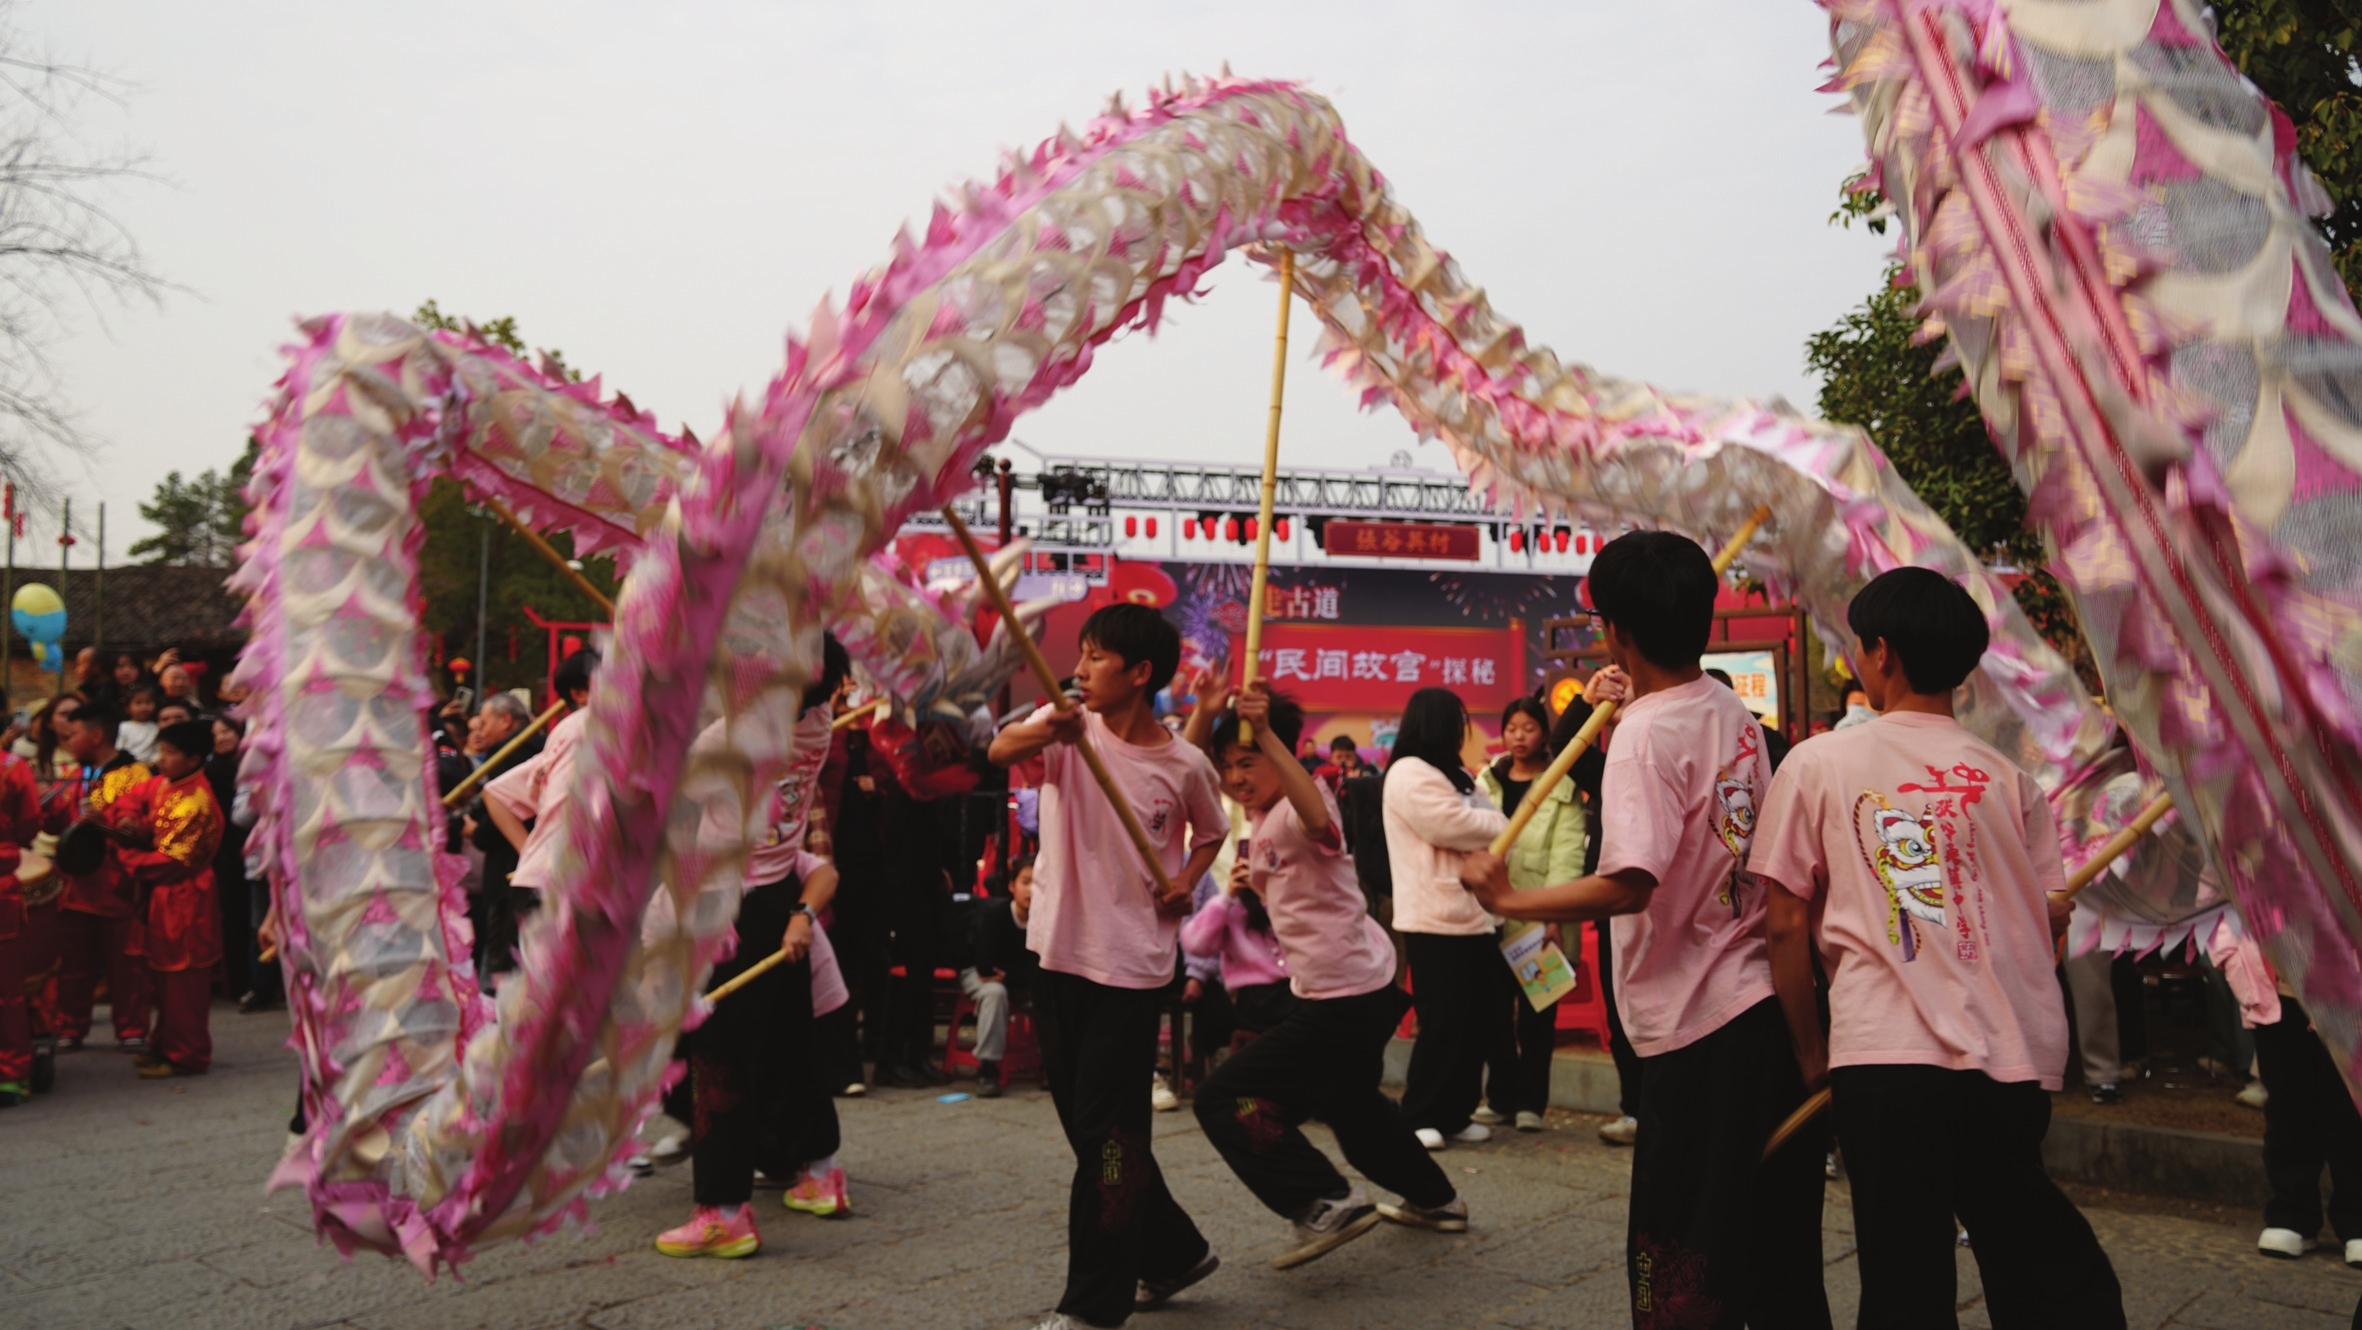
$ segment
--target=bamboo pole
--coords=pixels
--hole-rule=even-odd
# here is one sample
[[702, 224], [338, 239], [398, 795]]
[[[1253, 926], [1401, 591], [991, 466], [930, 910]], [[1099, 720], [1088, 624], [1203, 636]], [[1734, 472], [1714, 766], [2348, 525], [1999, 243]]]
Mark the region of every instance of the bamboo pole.
[[606, 614], [611, 617], [615, 614], [613, 601], [598, 589], [549, 544], [541, 534], [522, 523], [509, 509], [496, 498], [486, 496], [486, 507], [520, 535], [529, 545]]
[[[1256, 559], [1253, 568], [1241, 690], [1259, 677], [1260, 650], [1265, 615], [1272, 529], [1294, 277], [1293, 250], [1281, 250], [1280, 291], [1273, 360], [1271, 397], [1259, 500]], [[1239, 727], [1240, 744], [1253, 747], [1252, 726], [1242, 720]]]
[[2068, 877], [2061, 899], [2072, 900], [2091, 884], [2116, 860], [2131, 850], [2174, 806], [2170, 793], [2161, 793], [2144, 807], [2132, 822], [2117, 832]]
[[[977, 571], [978, 577], [994, 608], [1010, 630], [1044, 692], [1061, 710], [1071, 707], [1058, 688], [1056, 675], [1011, 605], [1006, 591], [991, 571], [987, 558], [954, 508], [946, 505], [941, 512]], [[1118, 815], [1128, 835], [1158, 884], [1160, 898], [1172, 898], [1175, 889], [1136, 815], [1087, 739], [1078, 736], [1075, 744], [1096, 781]]]
[[[1610, 700], [1601, 703], [1546, 770], [1536, 780], [1501, 833], [1494, 840], [1489, 850], [1496, 856], [1505, 855], [1525, 829], [1552, 789], [1566, 776], [1575, 762], [1595, 741], [1616, 710], [1617, 702]], [[1727, 570], [1771, 515], [1768, 504], [1759, 505], [1714, 558], [1713, 567], [1718, 577]]]
[[880, 698], [876, 702], [855, 708], [835, 718], [831, 723], [832, 732], [847, 728], [867, 717], [883, 717], [891, 711], [892, 699]]
[[554, 703], [505, 744], [466, 778], [442, 797], [442, 805], [446, 808], [452, 807], [502, 761], [551, 721], [565, 708], [566, 703], [562, 700]]
[[[2136, 818], [2107, 841], [2068, 878], [2059, 899], [2070, 901], [2093, 882], [2115, 861], [2133, 848], [2174, 805], [2169, 793], [2161, 793], [2147, 805]], [[1764, 1158], [1769, 1157], [1830, 1104], [1832, 1095], [1825, 1086], [1807, 1098], [1771, 1135], [1764, 1150]]]

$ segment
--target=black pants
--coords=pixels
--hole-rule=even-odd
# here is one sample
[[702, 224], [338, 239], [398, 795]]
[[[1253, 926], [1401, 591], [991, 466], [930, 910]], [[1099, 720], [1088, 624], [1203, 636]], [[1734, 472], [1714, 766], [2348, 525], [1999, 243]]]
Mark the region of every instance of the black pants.
[[1850, 1177], [1861, 1281], [1860, 1328], [1956, 1326], [1955, 1215], [1971, 1236], [1991, 1321], [1997, 1327], [2051, 1327], [2100, 1330], [2126, 1326], [2119, 1283], [2087, 1220], [2046, 1175], [2039, 1151], [2052, 1111], [2048, 1094], [2035, 1082], [2000, 1084], [1978, 1072], [1903, 1065], [1838, 1067], [1832, 1074], [1836, 1123]]
[[1402, 1109], [1411, 1126], [1453, 1134], [1467, 1126], [1480, 1097], [1484, 1062], [1497, 1032], [1513, 1019], [1500, 991], [1504, 978], [1513, 978], [1492, 934], [1461, 936], [1406, 933], [1401, 935], [1410, 969], [1413, 1003], [1418, 1013], [1418, 1031], [1407, 1073]]
[[2319, 1234], [2324, 1215], [2319, 1179], [2326, 1164], [2334, 1186], [2326, 1214], [2340, 1241], [2362, 1240], [2362, 1119], [2321, 1038], [2309, 1028], [2309, 1015], [2296, 999], [2283, 995], [2281, 1021], [2254, 1029], [2258, 1064], [2268, 1097], [2265, 1107], [2264, 1163], [2271, 1194], [2265, 1210], [2265, 1226], [2289, 1229], [2309, 1238]]
[[1202, 1260], [1210, 1246], [1171, 1194], [1152, 1154], [1150, 1082], [1155, 1063], [1163, 989], [1120, 989], [1062, 972], [1042, 970], [1034, 986], [1034, 1015], [1047, 1079], [1063, 1130], [1077, 1159], [1069, 1202], [1069, 1257], [1067, 1283], [1056, 1310], [1095, 1326], [1119, 1326], [1130, 1317], [1139, 1280], [1180, 1275]]
[[1623, 1028], [1615, 997], [1613, 951], [1611, 932], [1608, 921], [1602, 920], [1588, 926], [1597, 931], [1599, 964], [1595, 979], [1599, 986], [1609, 1029], [1609, 1049], [1619, 1076], [1619, 1112], [1636, 1120], [1639, 1116], [1641, 1077], [1640, 1061]]
[[1494, 1028], [1494, 1039], [1488, 1055], [1485, 1100], [1495, 1111], [1509, 1117], [1519, 1112], [1546, 1113], [1548, 1106], [1551, 1073], [1556, 1045], [1556, 1004], [1537, 1012], [1506, 963], [1500, 967], [1505, 996], [1511, 1007], [1510, 1021]]
[[1366, 995], [1315, 1001], [1299, 1000], [1290, 1016], [1232, 1056], [1199, 1087], [1194, 1110], [1206, 1136], [1241, 1180], [1272, 1211], [1291, 1220], [1302, 1217], [1318, 1199], [1344, 1197], [1351, 1185], [1300, 1129], [1304, 1120], [1318, 1120], [1330, 1126], [1348, 1163], [1369, 1180], [1424, 1208], [1447, 1204], [1456, 1193], [1450, 1181], [1412, 1133], [1393, 1101], [1380, 1091], [1385, 1047], [1408, 1002], [1392, 984]]
[[880, 1064], [925, 1071], [933, 1062], [935, 1027], [935, 971], [941, 951], [940, 920], [943, 903], [939, 895], [907, 893], [888, 898], [891, 933], [888, 943], [890, 960], [904, 972], [887, 983], [883, 1039], [878, 1054]]
[[1631, 1180], [1627, 1258], [1635, 1326], [1829, 1330], [1831, 1319], [1822, 1282], [1821, 1214], [1827, 1129], [1808, 1129], [1766, 1161], [1761, 1152], [1772, 1131], [1806, 1095], [1778, 1001], [1769, 997], [1687, 1047], [1641, 1059], [1643, 1090]]
[[[806, 1162], [834, 1153], [839, 1145], [838, 1121], [822, 1067], [812, 1011], [810, 960], [777, 966], [716, 1006], [706, 1022], [690, 1035], [688, 1054], [695, 1203], [732, 1208], [750, 1201], [755, 1170], [786, 1181]], [[738, 911], [736, 954], [714, 970], [709, 989], [777, 951], [801, 891], [794, 877], [747, 892]]]

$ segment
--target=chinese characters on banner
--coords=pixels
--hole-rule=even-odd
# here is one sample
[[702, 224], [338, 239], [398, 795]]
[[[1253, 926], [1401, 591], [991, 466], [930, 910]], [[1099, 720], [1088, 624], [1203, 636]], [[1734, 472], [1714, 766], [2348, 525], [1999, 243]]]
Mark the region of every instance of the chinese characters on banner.
[[1417, 523], [1330, 521], [1325, 526], [1323, 546], [1330, 555], [1475, 561], [1480, 558], [1479, 529], [1468, 525]]
[[[1420, 688], [1441, 686], [1459, 693], [1473, 710], [1499, 706], [1518, 692], [1510, 633], [1496, 629], [1363, 627], [1266, 623], [1262, 644], [1260, 676], [1313, 711], [1396, 711]], [[1232, 659], [1243, 659], [1244, 635], [1232, 636]]]
[[1332, 585], [1309, 584], [1287, 587], [1272, 585], [1266, 588], [1266, 620], [1318, 620], [1335, 621], [1340, 618], [1341, 589]]

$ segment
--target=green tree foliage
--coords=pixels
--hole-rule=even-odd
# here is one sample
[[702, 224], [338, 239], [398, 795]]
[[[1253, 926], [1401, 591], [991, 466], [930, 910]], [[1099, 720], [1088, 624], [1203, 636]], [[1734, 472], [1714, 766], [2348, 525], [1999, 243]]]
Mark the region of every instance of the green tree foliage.
[[[469, 505], [460, 486], [446, 478], [433, 481], [420, 509], [426, 537], [420, 555], [424, 629], [434, 645], [432, 662], [439, 668], [452, 657], [467, 658], [479, 673], [469, 681], [490, 689], [543, 688], [548, 664], [548, 634], [527, 616], [527, 608], [546, 621], [605, 623], [607, 615], [497, 516]], [[529, 353], [512, 316], [472, 325], [475, 334], [523, 359]], [[583, 576], [612, 600], [619, 583], [609, 558], [593, 557], [582, 561]], [[430, 299], [413, 315], [413, 322], [441, 331], [465, 331], [467, 321], [444, 315]], [[554, 349], [536, 353], [542, 368], [573, 381], [580, 378]], [[488, 660], [477, 662], [478, 584], [486, 586], [484, 622]], [[548, 538], [561, 555], [572, 558], [571, 538], [559, 533]]]
[[248, 509], [244, 491], [259, 453], [259, 442], [250, 438], [244, 452], [225, 474], [211, 468], [188, 480], [175, 469], [158, 484], [153, 500], [139, 506], [140, 515], [158, 528], [156, 533], [131, 545], [128, 554], [153, 564], [228, 567], [234, 563]]
[[2288, 113], [2296, 125], [2298, 152], [2320, 180], [2336, 209], [2318, 223], [2330, 246], [2339, 271], [2350, 292], [2362, 293], [2362, 88], [2357, 46], [2362, 44], [2362, 0], [2213, 0], [2219, 42], [2240, 70]]

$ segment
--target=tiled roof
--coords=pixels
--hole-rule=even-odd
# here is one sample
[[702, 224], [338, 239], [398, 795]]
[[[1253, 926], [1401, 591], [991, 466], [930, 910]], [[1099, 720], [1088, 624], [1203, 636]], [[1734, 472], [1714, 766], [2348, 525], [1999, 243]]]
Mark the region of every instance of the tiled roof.
[[[190, 651], [234, 649], [244, 644], [245, 634], [234, 625], [243, 603], [223, 585], [230, 569], [156, 565], [129, 565], [103, 571], [103, 645], [135, 650], [160, 650], [171, 645]], [[100, 581], [92, 569], [80, 568], [67, 571], [61, 588], [59, 570], [17, 566], [14, 585], [37, 581], [60, 591], [67, 606], [67, 625], [61, 646], [70, 652], [91, 643], [98, 620]]]

